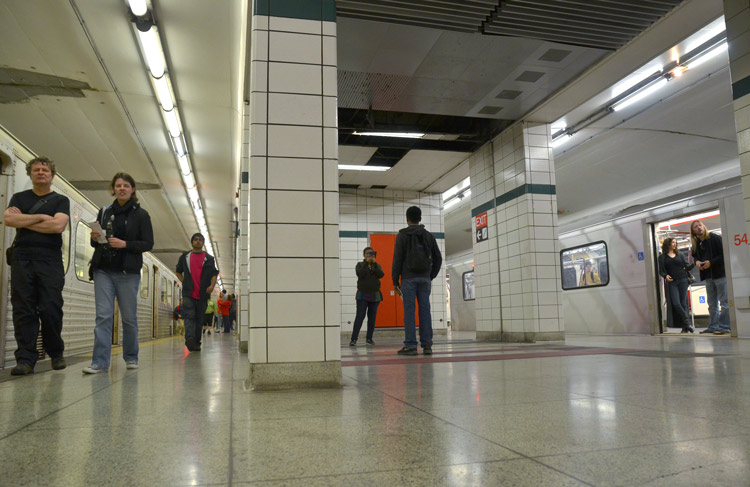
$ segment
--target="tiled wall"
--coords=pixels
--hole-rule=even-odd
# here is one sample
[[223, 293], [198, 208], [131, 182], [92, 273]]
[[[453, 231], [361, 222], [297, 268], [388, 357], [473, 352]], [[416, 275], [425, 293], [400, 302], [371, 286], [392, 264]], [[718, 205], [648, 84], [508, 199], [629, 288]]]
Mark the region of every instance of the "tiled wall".
[[517, 123], [470, 157], [470, 168], [472, 195], [472, 215], [488, 212], [489, 240], [474, 244], [477, 328], [478, 332], [497, 333], [554, 334], [560, 334], [563, 330], [559, 259], [560, 246], [557, 235], [557, 212], [554, 167], [549, 126], [544, 124]]
[[351, 232], [359, 232], [358, 236], [340, 236], [341, 314], [341, 332], [351, 331], [356, 309], [355, 299], [357, 278], [354, 270], [357, 262], [362, 261], [362, 250], [369, 245], [369, 233], [395, 233], [407, 226], [405, 214], [407, 207], [418, 206], [422, 209], [422, 222], [427, 230], [436, 235], [436, 239], [444, 260], [439, 276], [433, 280], [431, 303], [433, 329], [447, 329], [445, 310], [446, 306], [445, 255], [444, 224], [441, 206], [441, 195], [406, 191], [395, 191], [384, 189], [352, 190], [343, 188], [339, 194], [339, 229], [343, 235], [351, 235]]

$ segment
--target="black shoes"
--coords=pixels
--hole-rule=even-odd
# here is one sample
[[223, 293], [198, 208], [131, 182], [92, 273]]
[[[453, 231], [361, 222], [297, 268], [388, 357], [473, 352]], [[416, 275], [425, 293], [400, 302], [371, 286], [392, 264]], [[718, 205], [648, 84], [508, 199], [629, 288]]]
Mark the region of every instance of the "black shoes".
[[67, 365], [65, 360], [63, 356], [58, 358], [53, 358], [51, 359], [51, 363], [52, 369], [57, 370], [61, 370], [65, 369]]
[[684, 327], [681, 332], [682, 333], [694, 333], [694, 329], [691, 327]]
[[190, 337], [191, 338], [186, 339], [186, 346], [189, 351], [200, 351], [200, 346], [196, 340], [194, 338]]
[[432, 355], [433, 352], [432, 349], [431, 345], [425, 345], [423, 348], [423, 354], [426, 355]]
[[34, 373], [34, 369], [32, 365], [25, 363], [20, 363], [11, 370], [11, 375], [20, 376], [32, 374]]
[[371, 339], [366, 339], [366, 344], [369, 345], [375, 345], [374, 341]]
[[418, 353], [417, 348], [411, 348], [403, 347], [402, 349], [398, 350], [397, 354], [402, 355], [418, 355]]
[[350, 347], [355, 347], [357, 344], [357, 340], [351, 340], [349, 344]]

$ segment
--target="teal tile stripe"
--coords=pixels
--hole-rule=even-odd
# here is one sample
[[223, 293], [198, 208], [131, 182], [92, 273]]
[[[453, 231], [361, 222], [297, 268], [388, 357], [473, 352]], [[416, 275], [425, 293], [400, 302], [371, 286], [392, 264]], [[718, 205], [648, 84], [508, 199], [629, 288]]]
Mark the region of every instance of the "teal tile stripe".
[[732, 84], [732, 92], [733, 100], [736, 100], [750, 93], [750, 75]]
[[[367, 231], [340, 231], [339, 234], [340, 238], [367, 238], [369, 234]], [[433, 236], [437, 239], [444, 239], [445, 237], [444, 232], [431, 232]]]
[[499, 196], [493, 201], [491, 200], [473, 209], [472, 210], [472, 218], [493, 208], [501, 206], [525, 194], [537, 194], [552, 195], [556, 194], [556, 185], [532, 184], [525, 184], [525, 185], [518, 187]]
[[254, 15], [270, 16], [311, 20], [336, 22], [336, 9], [334, 0], [255, 0], [254, 5]]

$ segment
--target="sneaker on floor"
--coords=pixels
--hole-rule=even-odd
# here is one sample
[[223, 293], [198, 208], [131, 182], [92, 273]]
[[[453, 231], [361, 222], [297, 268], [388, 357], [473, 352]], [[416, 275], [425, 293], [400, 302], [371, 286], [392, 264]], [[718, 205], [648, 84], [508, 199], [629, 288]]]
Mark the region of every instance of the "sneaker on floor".
[[107, 372], [107, 370], [95, 364], [93, 364], [89, 366], [82, 369], [83, 374], [92, 374], [103, 373]]
[[729, 333], [729, 332], [722, 330], [717, 330], [713, 332], [713, 334], [718, 335], [728, 335]]
[[33, 374], [34, 370], [33, 366], [27, 363], [20, 363], [14, 367], [11, 371], [11, 375], [19, 376]]
[[185, 340], [185, 344], [186, 348], [190, 351], [193, 351], [196, 345], [196, 342], [194, 338], [192, 337], [190, 337]]
[[126, 369], [138, 369], [139, 367], [139, 365], [137, 361], [127, 361], [126, 364]]
[[371, 339], [366, 339], [366, 344], [369, 345], [375, 345], [374, 341]]
[[701, 331], [700, 330], [699, 334], [709, 334], [714, 333], [715, 330], [712, 330], [706, 329]]
[[349, 344], [350, 347], [355, 347], [357, 344], [357, 340], [351, 340]]
[[433, 354], [432, 347], [431, 345], [425, 345], [423, 348], [423, 354], [426, 355], [431, 355]]
[[418, 353], [417, 348], [410, 348], [404, 347], [396, 352], [398, 353], [396, 354], [403, 355], [418, 355]]
[[51, 359], [51, 363], [52, 369], [57, 370], [61, 370], [65, 369], [67, 365], [65, 360], [63, 356], [58, 358], [53, 358]]

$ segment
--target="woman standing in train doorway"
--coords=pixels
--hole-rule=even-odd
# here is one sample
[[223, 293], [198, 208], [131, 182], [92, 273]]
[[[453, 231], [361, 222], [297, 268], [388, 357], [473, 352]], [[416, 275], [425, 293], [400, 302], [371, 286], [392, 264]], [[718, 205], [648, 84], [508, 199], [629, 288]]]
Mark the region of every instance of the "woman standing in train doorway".
[[136, 194], [136, 183], [129, 174], [120, 171], [112, 179], [110, 188], [116, 199], [112, 204], [103, 208], [98, 212], [97, 221], [105, 235], [97, 231], [91, 231], [91, 244], [95, 249], [90, 265], [90, 277], [94, 279], [95, 293], [96, 319], [93, 356], [91, 365], [83, 369], [83, 373], [92, 374], [108, 371], [110, 363], [114, 315], [114, 304], [116, 296], [123, 325], [123, 356], [127, 369], [138, 369], [138, 347], [137, 300], [143, 262], [142, 254], [152, 249], [154, 238], [149, 213], [140, 207]]
[[674, 323], [679, 323], [682, 328], [682, 333], [693, 333], [694, 329], [691, 325], [687, 299], [687, 293], [689, 286], [688, 271], [692, 269], [696, 265], [687, 263], [684, 257], [677, 248], [677, 241], [672, 238], [665, 238], [662, 244], [662, 252], [658, 259], [659, 269], [659, 273], [666, 281], [667, 290], [669, 298], [675, 318]]
[[356, 346], [358, 336], [366, 314], [368, 319], [367, 327], [366, 342], [369, 345], [374, 345], [373, 336], [375, 325], [377, 309], [382, 298], [382, 294], [380, 290], [380, 279], [384, 276], [384, 272], [380, 264], [376, 262], [376, 251], [370, 247], [366, 247], [363, 251], [364, 260], [356, 264], [355, 269], [358, 279], [357, 283], [356, 306], [356, 314], [351, 337], [350, 346]]

